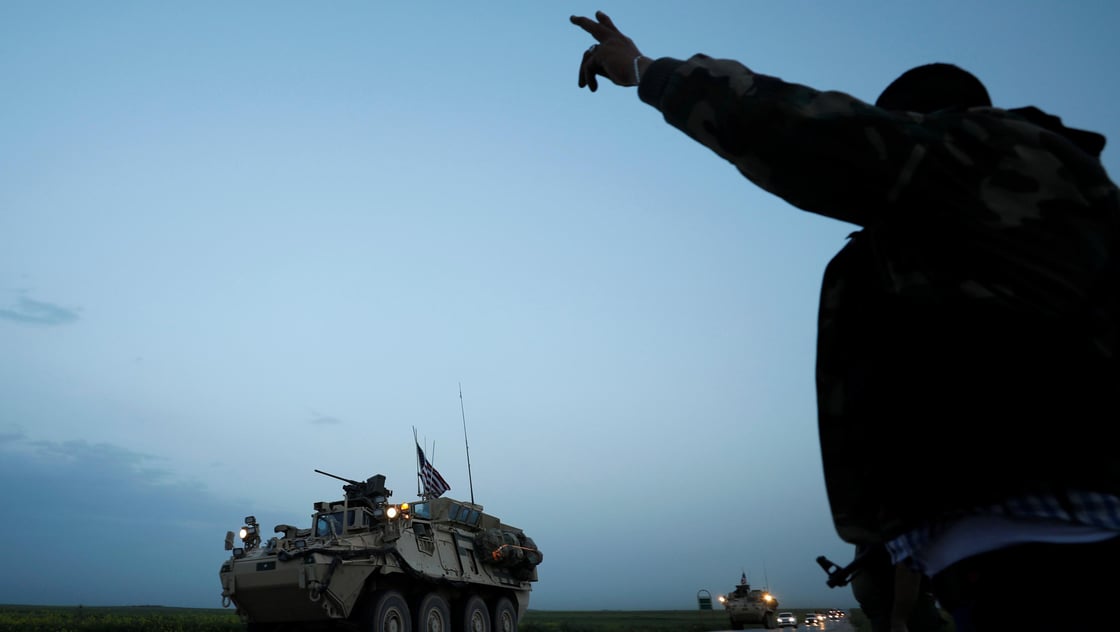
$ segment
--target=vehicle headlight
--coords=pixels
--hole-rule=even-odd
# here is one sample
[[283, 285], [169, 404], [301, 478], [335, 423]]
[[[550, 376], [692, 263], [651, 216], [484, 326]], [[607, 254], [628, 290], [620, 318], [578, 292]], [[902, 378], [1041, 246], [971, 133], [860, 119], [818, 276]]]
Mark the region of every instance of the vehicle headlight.
[[239, 529], [239, 537], [245, 545], [246, 548], [251, 549], [258, 545], [260, 541], [259, 531], [259, 527], [254, 516], [247, 516], [245, 520], [246, 524]]
[[[390, 520], [394, 520], [400, 518], [405, 520], [410, 519], [410, 505], [407, 503], [403, 503], [398, 505], [387, 505], [384, 510], [384, 515]], [[377, 515], [376, 510], [374, 515]]]

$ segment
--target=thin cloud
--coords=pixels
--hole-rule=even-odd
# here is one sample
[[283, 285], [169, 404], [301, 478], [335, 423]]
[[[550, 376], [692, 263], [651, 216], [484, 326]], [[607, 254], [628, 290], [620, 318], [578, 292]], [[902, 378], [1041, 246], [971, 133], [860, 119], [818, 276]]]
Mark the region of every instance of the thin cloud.
[[339, 418], [327, 415], [318, 415], [309, 421], [313, 425], [337, 425], [343, 423]]
[[0, 309], [0, 319], [26, 324], [51, 326], [67, 324], [78, 320], [78, 311], [50, 303], [36, 300], [21, 296], [16, 305], [9, 308]]
[[144, 480], [153, 481], [167, 477], [168, 471], [150, 467], [142, 467], [145, 463], [159, 459], [151, 455], [131, 451], [121, 447], [105, 443], [92, 444], [83, 440], [73, 440], [63, 442], [41, 441], [28, 442], [35, 448], [40, 458], [45, 462], [76, 464], [80, 463], [84, 467], [92, 467], [109, 472], [115, 472], [118, 476], [127, 477], [137, 474], [144, 474]]

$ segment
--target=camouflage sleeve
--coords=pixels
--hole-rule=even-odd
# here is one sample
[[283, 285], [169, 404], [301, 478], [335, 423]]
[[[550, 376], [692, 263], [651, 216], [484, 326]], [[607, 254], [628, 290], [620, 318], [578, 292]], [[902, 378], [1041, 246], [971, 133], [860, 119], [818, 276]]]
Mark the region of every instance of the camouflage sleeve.
[[663, 58], [652, 63], [641, 80], [639, 98], [661, 111], [666, 121], [729, 161], [750, 181], [801, 209], [870, 228], [883, 281], [897, 296], [955, 298], [998, 305], [1000, 312], [1083, 323], [1101, 349], [1120, 349], [1120, 194], [1098, 159], [1104, 137], [1063, 127], [1059, 119], [1032, 108], [948, 110], [926, 115], [889, 112], [839, 92], [821, 91], [755, 73], [738, 62], [697, 55], [685, 61]]
[[[870, 214], [885, 206], [906, 168], [916, 141], [894, 129], [903, 117], [883, 111], [842, 92], [819, 90], [759, 74], [737, 62], [696, 55], [686, 61], [664, 58], [656, 60], [646, 72], [639, 90], [640, 99], [661, 111], [666, 121], [729, 161], [753, 183], [802, 209], [864, 226]], [[877, 127], [892, 130], [885, 134], [876, 133]]]

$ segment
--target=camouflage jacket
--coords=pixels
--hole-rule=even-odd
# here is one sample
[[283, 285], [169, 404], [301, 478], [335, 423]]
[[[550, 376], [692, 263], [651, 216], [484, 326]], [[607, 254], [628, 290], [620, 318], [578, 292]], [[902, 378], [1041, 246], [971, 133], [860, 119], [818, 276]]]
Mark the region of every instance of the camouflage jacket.
[[1103, 136], [1062, 127], [1061, 121], [1034, 108], [946, 110], [926, 115], [885, 111], [841, 92], [821, 91], [753, 72], [737, 62], [697, 55], [686, 61], [660, 58], [644, 73], [638, 94], [670, 123], [733, 164], [750, 181], [801, 209], [860, 226], [825, 270], [819, 310], [817, 353], [818, 424], [827, 489], [838, 535], [850, 542], [878, 542], [926, 522], [1021, 493], [1058, 493], [1072, 488], [1120, 495], [1120, 462], [1108, 437], [1120, 417], [1120, 374], [1117, 342], [1120, 319], [1120, 195], [1099, 161]]

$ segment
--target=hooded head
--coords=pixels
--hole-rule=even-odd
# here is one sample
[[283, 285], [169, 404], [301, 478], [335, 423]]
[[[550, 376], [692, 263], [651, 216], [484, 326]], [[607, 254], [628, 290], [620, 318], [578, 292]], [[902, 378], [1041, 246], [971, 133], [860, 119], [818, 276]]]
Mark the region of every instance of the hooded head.
[[[910, 68], [888, 85], [874, 104], [882, 109], [914, 112], [926, 114], [951, 108], [991, 107], [992, 103], [986, 88], [976, 76], [957, 66], [946, 63], [932, 63]], [[1099, 157], [1105, 145], [1105, 137], [1097, 133], [1066, 127], [1059, 118], [1048, 114], [1034, 107], [1027, 107], [1011, 111], [1035, 124], [1061, 135], [1092, 156]]]
[[955, 65], [944, 63], [931, 63], [907, 70], [890, 84], [877, 99], [875, 105], [884, 109], [910, 111], [926, 114], [949, 108], [965, 108], [992, 105], [987, 89], [977, 77]]

